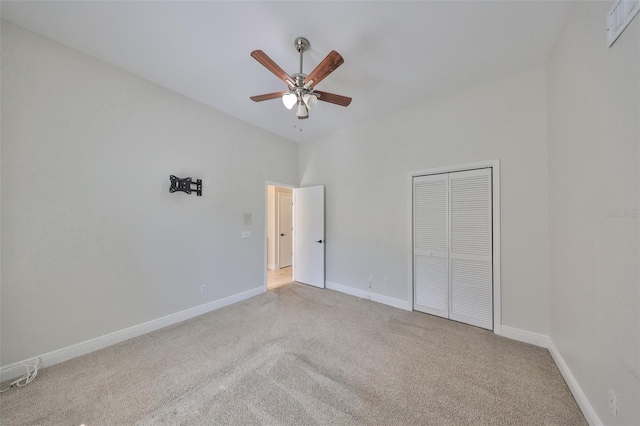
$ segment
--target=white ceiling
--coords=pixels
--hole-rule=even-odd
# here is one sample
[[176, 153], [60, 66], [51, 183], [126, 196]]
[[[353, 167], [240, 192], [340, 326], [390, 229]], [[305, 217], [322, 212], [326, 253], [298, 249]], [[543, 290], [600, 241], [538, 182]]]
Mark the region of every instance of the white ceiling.
[[[555, 1], [299, 1], [295, 2], [183, 1], [1, 1], [2, 18], [44, 35], [290, 140], [304, 142], [338, 130], [375, 119], [465, 88], [481, 84], [545, 62], [570, 7], [570, 3]], [[312, 45], [304, 56], [304, 72], [308, 73], [333, 49], [342, 54], [346, 62], [318, 85], [317, 89], [353, 97], [353, 102], [346, 108], [322, 102], [310, 112], [310, 119], [299, 120], [277, 100], [254, 103], [248, 97], [286, 89], [284, 84], [249, 55], [252, 50], [261, 49], [291, 75], [299, 70], [299, 57], [293, 45], [296, 36], [305, 36]]]

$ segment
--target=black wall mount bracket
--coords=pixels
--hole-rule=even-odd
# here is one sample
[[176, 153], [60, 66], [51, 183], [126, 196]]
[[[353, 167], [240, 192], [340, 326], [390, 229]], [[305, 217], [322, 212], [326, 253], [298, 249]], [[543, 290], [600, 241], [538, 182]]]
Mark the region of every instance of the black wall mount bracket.
[[[178, 191], [183, 192], [190, 194], [194, 191], [196, 192], [197, 196], [202, 196], [202, 179], [197, 179], [194, 183], [191, 177], [183, 178], [179, 178], [173, 175], [170, 175], [171, 184], [169, 188], [169, 192], [173, 193]], [[196, 185], [195, 189], [192, 188], [192, 185]]]

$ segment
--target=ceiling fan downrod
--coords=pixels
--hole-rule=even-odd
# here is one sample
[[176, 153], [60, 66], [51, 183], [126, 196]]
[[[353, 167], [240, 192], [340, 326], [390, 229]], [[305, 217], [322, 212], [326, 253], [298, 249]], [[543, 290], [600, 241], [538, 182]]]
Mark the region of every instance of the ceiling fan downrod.
[[299, 73], [292, 75], [295, 81], [295, 87], [292, 87], [290, 94], [296, 94], [296, 114], [299, 120], [308, 118], [308, 110], [317, 104], [317, 96], [309, 94], [313, 91], [309, 90], [311, 83], [307, 86], [304, 82], [307, 75], [303, 73], [303, 54], [309, 48], [310, 44], [306, 38], [303, 37], [299, 37], [294, 40], [294, 45], [299, 54]]
[[307, 39], [303, 37], [298, 37], [297, 39], [296, 37], [294, 44], [296, 49], [299, 53], [300, 57], [299, 66], [299, 70], [300, 68], [299, 74], [303, 74], [303, 53], [308, 49], [310, 45]]

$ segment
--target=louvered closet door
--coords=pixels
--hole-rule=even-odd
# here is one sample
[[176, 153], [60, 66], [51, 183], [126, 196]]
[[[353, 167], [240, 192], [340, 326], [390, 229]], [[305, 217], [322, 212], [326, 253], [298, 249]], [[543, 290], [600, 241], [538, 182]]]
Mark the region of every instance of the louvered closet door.
[[450, 319], [493, 330], [493, 302], [492, 251], [492, 195], [491, 168], [470, 171], [450, 173], [449, 177], [450, 195], [450, 250], [449, 254], [450, 284]]
[[414, 177], [413, 193], [414, 235], [414, 309], [422, 312], [445, 317], [449, 316], [448, 249], [448, 174]]

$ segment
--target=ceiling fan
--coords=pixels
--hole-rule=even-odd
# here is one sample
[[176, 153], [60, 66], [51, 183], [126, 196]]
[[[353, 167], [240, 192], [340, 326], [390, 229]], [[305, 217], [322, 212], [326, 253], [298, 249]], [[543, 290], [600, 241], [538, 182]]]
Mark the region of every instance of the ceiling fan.
[[341, 65], [345, 61], [338, 52], [332, 50], [314, 70], [308, 75], [303, 73], [303, 53], [309, 48], [310, 44], [306, 38], [299, 37], [294, 40], [296, 50], [300, 56], [300, 71], [290, 76], [261, 50], [254, 50], [250, 55], [289, 86], [289, 90], [249, 97], [254, 101], [259, 102], [272, 99], [281, 98], [286, 108], [291, 109], [296, 105], [296, 114], [299, 119], [305, 119], [309, 117], [308, 110], [316, 105], [318, 100], [346, 107], [351, 103], [352, 98], [322, 91], [315, 90], [315, 86]]

